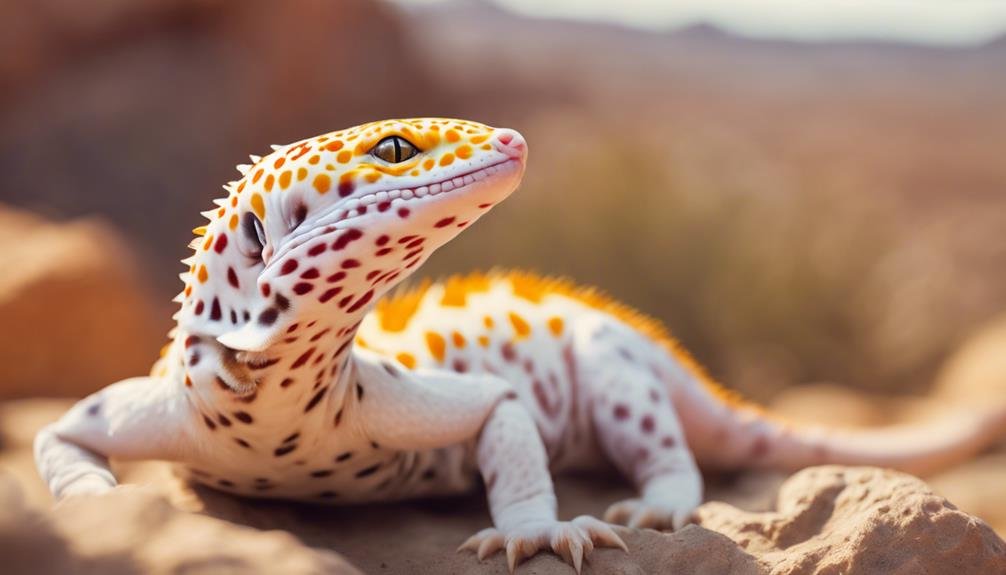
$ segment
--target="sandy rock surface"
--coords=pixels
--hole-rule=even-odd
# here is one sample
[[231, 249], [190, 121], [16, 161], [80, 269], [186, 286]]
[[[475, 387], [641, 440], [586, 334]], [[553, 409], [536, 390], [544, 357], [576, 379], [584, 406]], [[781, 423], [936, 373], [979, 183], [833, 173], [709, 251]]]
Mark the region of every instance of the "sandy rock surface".
[[[473, 555], [455, 553], [456, 546], [473, 532], [488, 525], [489, 517], [482, 493], [449, 499], [346, 508], [238, 499], [209, 489], [189, 487], [175, 477], [167, 464], [155, 463], [119, 466], [120, 479], [143, 487], [127, 486], [104, 498], [70, 500], [51, 510], [51, 502], [34, 471], [29, 448], [32, 431], [65, 409], [67, 402], [26, 400], [0, 404], [0, 474], [7, 476], [0, 483], [0, 555], [25, 568], [12, 573], [211, 573], [338, 573], [359, 571], [384, 574], [507, 573], [505, 561], [499, 554], [480, 564]], [[596, 550], [583, 573], [807, 574], [816, 573], [878, 574], [953, 573], [957, 575], [1006, 572], [1006, 545], [986, 523], [954, 507], [912, 476], [877, 469], [828, 466], [801, 471], [785, 481], [780, 474], [752, 473], [730, 478], [711, 478], [706, 504], [698, 511], [698, 523], [674, 534], [620, 529], [631, 554], [609, 549]], [[629, 486], [605, 473], [559, 478], [560, 515], [601, 514], [608, 503], [630, 495]], [[568, 574], [574, 571], [554, 556], [544, 553], [522, 564], [518, 574]], [[958, 471], [975, 482], [979, 476]]]
[[62, 224], [52, 223], [32, 215], [0, 206], [0, 328], [0, 362], [3, 379], [0, 389], [0, 398], [46, 395], [84, 395], [124, 377], [145, 373], [156, 357], [156, 351], [166, 340], [170, 307], [154, 305], [139, 277], [131, 250], [127, 249], [124, 238], [99, 221], [83, 220]]

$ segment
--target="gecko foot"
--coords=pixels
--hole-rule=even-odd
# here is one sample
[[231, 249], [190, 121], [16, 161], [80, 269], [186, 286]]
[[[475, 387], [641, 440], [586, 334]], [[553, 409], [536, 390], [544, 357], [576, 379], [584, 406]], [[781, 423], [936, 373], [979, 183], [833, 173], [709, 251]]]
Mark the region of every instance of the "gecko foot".
[[467, 550], [475, 551], [480, 561], [505, 547], [509, 571], [513, 573], [516, 567], [521, 561], [534, 555], [540, 551], [550, 549], [572, 565], [578, 574], [581, 570], [583, 558], [591, 553], [595, 545], [618, 548], [628, 552], [626, 545], [610, 526], [595, 518], [588, 516], [581, 516], [569, 521], [545, 521], [525, 523], [505, 533], [493, 528], [484, 529], [471, 537], [460, 546], [458, 551]]
[[633, 528], [649, 528], [659, 530], [679, 530], [692, 521], [694, 505], [680, 505], [668, 502], [658, 503], [639, 498], [631, 498], [612, 504], [605, 513], [604, 520], [610, 523], [624, 525]]

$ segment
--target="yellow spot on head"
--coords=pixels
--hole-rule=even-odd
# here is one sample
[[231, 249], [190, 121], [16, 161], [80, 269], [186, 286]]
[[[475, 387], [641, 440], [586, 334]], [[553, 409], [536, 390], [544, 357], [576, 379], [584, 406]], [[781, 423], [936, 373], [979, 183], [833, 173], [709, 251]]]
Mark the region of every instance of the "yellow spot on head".
[[548, 326], [553, 335], [557, 337], [561, 335], [564, 327], [564, 322], [562, 318], [557, 316], [552, 316], [548, 321]]
[[264, 172], [262, 169], [258, 169], [260, 170], [257, 170], [253, 177], [252, 182], [254, 185], [260, 179]]
[[286, 170], [280, 175], [279, 180], [279, 184], [282, 189], [287, 189], [291, 183], [292, 173], [290, 170]]
[[462, 159], [466, 159], [470, 158], [472, 154], [472, 150], [470, 146], [466, 145], [463, 145], [458, 147], [455, 151], [457, 157]]
[[320, 160], [320, 156], [318, 155], [314, 155], [309, 158], [308, 162], [313, 165], [317, 164]]
[[444, 338], [439, 334], [435, 332], [427, 332], [425, 335], [425, 339], [431, 355], [438, 361], [443, 361], [445, 356], [446, 342]]
[[336, 158], [339, 163], [347, 163], [351, 160], [352, 156], [352, 152], [348, 150], [344, 150], [339, 152]]
[[316, 176], [313, 182], [313, 187], [317, 190], [319, 194], [325, 194], [330, 190], [331, 186], [331, 179], [329, 175], [323, 173], [316, 175]]
[[297, 173], [297, 179], [298, 181], [302, 181], [307, 177], [308, 173], [307, 169], [303, 167], [299, 167]]
[[365, 175], [365, 179], [371, 183], [378, 181], [381, 177], [381, 173], [375, 171], [374, 172], [370, 172]]
[[486, 141], [489, 137], [489, 135], [485, 134], [477, 136], [471, 138], [471, 140], [470, 140], [472, 144], [477, 145], [482, 143]]
[[284, 164], [286, 160], [285, 159], [284, 157], [279, 157], [274, 163], [274, 168], [277, 169], [281, 168]]
[[453, 163], [454, 159], [454, 154], [448, 153], [442, 156], [439, 163], [442, 166], [447, 166]]
[[192, 229], [192, 233], [196, 235], [197, 236], [203, 236], [205, 235], [207, 230], [205, 226], [202, 226]]
[[423, 168], [428, 171], [432, 169], [435, 165], [435, 160], [431, 158], [428, 159], [423, 162]]
[[510, 322], [514, 329], [518, 338], [524, 338], [528, 336], [531, 330], [530, 326], [525, 319], [515, 312], [510, 312], [508, 315]]
[[464, 335], [457, 331], [452, 332], [452, 341], [455, 346], [460, 349], [465, 347], [467, 342]]
[[488, 316], [483, 317], [483, 322], [486, 328], [491, 329], [494, 327], [495, 323], [492, 317]]
[[265, 216], [265, 209], [263, 201], [261, 195], [257, 193], [254, 193], [251, 198], [250, 202], [252, 208], [260, 220], [264, 220]]
[[198, 275], [197, 277], [200, 283], [205, 283], [208, 279], [208, 273], [207, 269], [205, 265], [201, 265], [199, 268]]
[[454, 129], [450, 129], [445, 132], [445, 137], [446, 141], [452, 143], [456, 142], [460, 140], [460, 135]]
[[232, 230], [236, 230], [238, 226], [239, 220], [237, 214], [233, 214], [230, 219], [229, 224], [229, 228]]
[[488, 336], [482, 335], [477, 338], [479, 345], [485, 348], [489, 346], [490, 341]]
[[211, 247], [213, 243], [213, 235], [211, 234], [207, 236], [202, 247], [203, 251], [208, 251]]
[[410, 353], [403, 352], [396, 355], [396, 360], [404, 366], [409, 369], [414, 369], [416, 364], [416, 358]]
[[325, 146], [325, 149], [329, 151], [336, 151], [340, 150], [343, 146], [343, 142], [338, 140], [330, 143]]
[[264, 184], [264, 188], [266, 192], [270, 192], [272, 190], [275, 180], [274, 176], [270, 173], [266, 178]]

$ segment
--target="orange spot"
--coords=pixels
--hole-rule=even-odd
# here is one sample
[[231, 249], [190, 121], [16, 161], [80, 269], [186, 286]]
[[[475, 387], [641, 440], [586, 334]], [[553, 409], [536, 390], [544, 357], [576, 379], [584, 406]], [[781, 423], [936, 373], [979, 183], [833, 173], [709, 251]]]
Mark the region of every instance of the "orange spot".
[[220, 208], [217, 212], [217, 216], [220, 217], [224, 216], [224, 215], [226, 212], [225, 208]]
[[460, 140], [460, 135], [453, 129], [449, 129], [444, 133], [445, 138], [448, 142], [452, 143], [456, 142]]
[[453, 163], [454, 159], [454, 154], [448, 153], [441, 157], [439, 164], [442, 166], [447, 166]]
[[308, 162], [313, 165], [317, 164], [320, 160], [320, 156], [318, 155], [314, 155], [309, 158]]
[[207, 269], [205, 265], [201, 265], [199, 269], [197, 277], [200, 283], [205, 283], [208, 279], [208, 273]]
[[237, 189], [237, 193], [241, 193], [245, 187], [245, 186], [247, 182], [246, 180], [242, 180]]
[[477, 136], [476, 136], [470, 139], [471, 143], [477, 145], [482, 143], [486, 141], [489, 137], [489, 135], [485, 134]]
[[493, 147], [489, 144], [483, 144], [481, 147], [481, 149], [486, 150], [491, 150], [492, 148]]
[[263, 169], [258, 169], [260, 170], [257, 170], [252, 180], [252, 183], [255, 184], [261, 177], [264, 173]]
[[514, 329], [518, 338], [524, 338], [528, 336], [531, 330], [530, 326], [525, 319], [515, 312], [510, 312], [508, 315], [510, 322]]
[[284, 164], [286, 160], [285, 159], [284, 157], [279, 157], [274, 163], [274, 168], [277, 169], [281, 168]]
[[336, 151], [340, 150], [343, 146], [343, 141], [333, 141], [325, 146], [325, 149], [329, 151]]
[[264, 183], [264, 188], [266, 192], [270, 192], [273, 187], [275, 180], [274, 176], [271, 174], [269, 174], [266, 179]]
[[306, 168], [302, 167], [299, 167], [297, 173], [297, 180], [299, 181], [303, 181], [307, 176], [308, 172]]
[[265, 209], [263, 201], [261, 195], [257, 193], [254, 193], [251, 198], [251, 206], [254, 211], [260, 220], [264, 220], [265, 216]]
[[420, 174], [419, 170], [412, 170], [410, 173], [410, 175], [414, 177], [419, 175]]
[[191, 285], [186, 285], [184, 292], [187, 297], [190, 296], [191, 296], [193, 290]]
[[488, 316], [483, 317], [483, 322], [486, 328], [491, 329], [494, 327], [495, 323], [492, 317]]
[[452, 277], [443, 282], [444, 291], [440, 302], [441, 306], [461, 307], [465, 306], [467, 302], [467, 296], [471, 293], [483, 293], [489, 291], [490, 287], [489, 281], [483, 278], [474, 278], [474, 281], [470, 281], [466, 278], [458, 277]]
[[360, 347], [364, 349], [372, 349], [362, 337], [363, 336], [357, 336], [355, 339], [355, 344]]
[[232, 207], [237, 207], [238, 202], [238, 198], [236, 195], [231, 197], [231, 202], [230, 202]]
[[279, 180], [279, 184], [282, 189], [288, 188], [291, 182], [292, 174], [291, 170], [286, 170], [280, 175]]
[[236, 230], [238, 226], [239, 220], [237, 214], [233, 214], [230, 219], [229, 224], [229, 228], [232, 230]]
[[365, 175], [365, 178], [368, 182], [373, 183], [377, 181], [381, 178], [381, 174], [378, 172], [370, 172]]
[[316, 176], [313, 182], [313, 187], [317, 190], [319, 194], [325, 194], [330, 190], [331, 186], [331, 179], [329, 175], [323, 173]]
[[407, 368], [410, 369], [414, 369], [416, 365], [416, 358], [410, 353], [403, 352], [396, 355], [397, 361]]
[[454, 331], [452, 334], [452, 341], [456, 348], [464, 348], [467, 342], [464, 336], [458, 331]]
[[433, 169], [435, 165], [435, 160], [431, 158], [428, 159], [423, 162], [423, 168], [428, 171]]
[[477, 338], [479, 345], [485, 348], [489, 346], [490, 341], [488, 337], [489, 336], [482, 335]]
[[339, 163], [348, 163], [352, 157], [352, 152], [348, 150], [344, 150], [338, 153], [336, 158]]
[[529, 275], [515, 275], [509, 279], [514, 295], [518, 297], [534, 303], [540, 303], [546, 291], [547, 286], [542, 282], [536, 280], [538, 279]]
[[548, 327], [552, 334], [557, 337], [561, 335], [564, 327], [564, 320], [556, 315], [548, 320]]
[[466, 145], [463, 145], [458, 147], [455, 151], [458, 158], [464, 159], [468, 159], [472, 154], [472, 150], [470, 146]]
[[192, 229], [192, 233], [198, 236], [204, 236], [206, 233], [206, 226], [202, 226]]
[[375, 312], [379, 318], [381, 327], [384, 331], [393, 332], [401, 332], [406, 328], [409, 322], [418, 309], [426, 292], [430, 285], [428, 280], [421, 284], [418, 288], [413, 290], [406, 296], [387, 298], [383, 298], [378, 302]]
[[439, 361], [443, 361], [445, 355], [446, 343], [444, 338], [436, 332], [427, 332], [425, 335], [425, 339], [430, 352], [433, 356], [433, 357]]
[[207, 251], [212, 247], [213, 241], [213, 235], [211, 234], [207, 236], [202, 247], [203, 251]]

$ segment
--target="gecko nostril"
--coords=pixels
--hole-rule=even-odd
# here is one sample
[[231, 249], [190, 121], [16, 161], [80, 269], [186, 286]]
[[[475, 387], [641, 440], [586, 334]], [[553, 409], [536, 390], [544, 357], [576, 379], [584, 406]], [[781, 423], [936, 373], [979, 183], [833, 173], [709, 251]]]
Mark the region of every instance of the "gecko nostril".
[[504, 145], [509, 145], [513, 138], [513, 134], [510, 132], [504, 132], [497, 137], [498, 141]]

